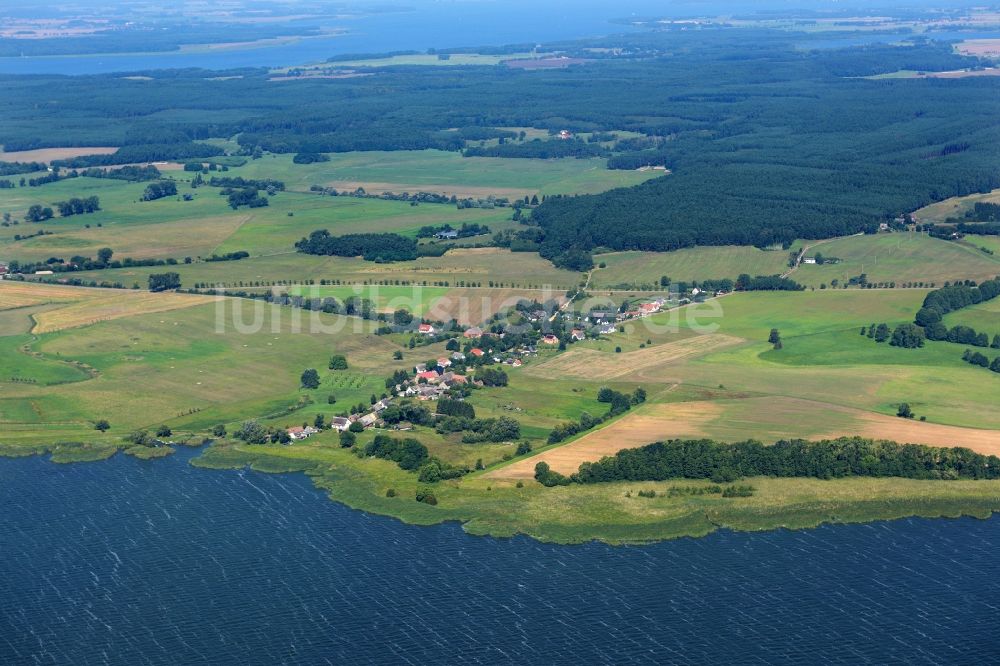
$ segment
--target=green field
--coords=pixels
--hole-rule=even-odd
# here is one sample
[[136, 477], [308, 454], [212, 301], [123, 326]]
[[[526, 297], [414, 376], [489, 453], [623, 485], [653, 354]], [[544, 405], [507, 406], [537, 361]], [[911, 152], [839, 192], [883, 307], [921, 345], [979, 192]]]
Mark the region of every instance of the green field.
[[947, 281], [971, 279], [978, 281], [1000, 274], [1000, 259], [964, 245], [932, 238], [921, 234], [903, 232], [868, 236], [855, 236], [823, 243], [806, 252], [807, 257], [819, 251], [825, 257], [841, 258], [841, 263], [818, 265], [802, 264], [790, 277], [803, 284], [816, 287], [837, 280], [844, 285], [850, 278], [865, 273], [871, 283], [922, 283], [926, 286], [933, 284], [940, 287]]
[[595, 255], [595, 262], [605, 263], [607, 267], [594, 272], [593, 284], [598, 287], [628, 284], [643, 285], [658, 285], [661, 276], [668, 276], [674, 281], [686, 281], [729, 278], [734, 280], [741, 272], [755, 275], [771, 275], [781, 273], [788, 269], [788, 251], [783, 250], [765, 251], [752, 247], [725, 246], [721, 247], [698, 247], [661, 253], [630, 251]]
[[[950, 313], [944, 317], [944, 322], [947, 326], [964, 325], [969, 326], [980, 332], [986, 332], [992, 341], [994, 335], [1000, 334], [1000, 302], [993, 300]], [[1000, 354], [998, 350], [995, 354]]]
[[[687, 308], [634, 323], [603, 341], [581, 343], [562, 353], [546, 348], [523, 369], [509, 369], [509, 387], [475, 391], [470, 399], [480, 417], [511, 416], [522, 424], [522, 437], [544, 452], [547, 433], [560, 422], [607, 409], [594, 398], [603, 384], [626, 392], [642, 385], [650, 398], [633, 416], [660, 418], [661, 429], [644, 428], [649, 440], [689, 433], [729, 440], [883, 432], [889, 426], [902, 437], [933, 427], [937, 436], [975, 435], [969, 446], [989, 445], [991, 429], [1000, 430], [1000, 418], [992, 408], [1000, 377], [960, 361], [961, 346], [935, 342], [920, 350], [895, 349], [857, 334], [862, 324], [908, 322], [926, 293], [925, 289], [734, 294], [697, 308], [722, 310], [717, 335], [726, 336], [727, 344], [697, 352], [702, 339]], [[393, 371], [444, 354], [443, 343], [409, 350], [400, 336], [374, 336], [372, 322], [261, 305], [257, 330], [240, 333], [234, 321], [248, 326], [255, 318], [254, 303], [230, 300], [148, 314], [139, 314], [33, 336], [25, 307], [0, 312], [0, 345], [4, 350], [0, 383], [0, 450], [10, 455], [52, 450], [57, 460], [100, 459], [124, 445], [120, 437], [134, 429], [169, 424], [179, 436], [197, 440], [218, 422], [232, 428], [251, 416], [281, 427], [311, 422], [317, 414], [333, 415], [384, 391], [383, 379]], [[408, 498], [419, 485], [415, 476], [381, 460], [360, 459], [337, 446], [335, 433], [326, 432], [298, 446], [247, 446], [224, 441], [214, 444], [198, 464], [239, 467], [249, 463], [265, 471], [306, 470], [335, 500], [420, 523], [462, 519], [470, 532], [500, 535], [522, 532], [547, 540], [633, 542], [710, 531], [720, 525], [749, 529], [919, 514], [940, 515], [1000, 508], [1000, 484], [857, 479], [829, 482], [804, 479], [752, 480], [761, 491], [748, 502], [715, 498], [665, 498], [640, 502], [624, 492], [676, 484], [615, 484], [552, 490], [479, 474], [434, 485], [440, 504], [435, 508], [383, 497], [389, 486]], [[515, 443], [474, 445], [420, 426], [411, 433], [441, 459], [464, 466], [482, 459], [489, 470], [504, 470]], [[594, 353], [581, 375], [545, 373], [547, 364], [582, 352]], [[626, 354], [655, 353], [629, 373], [604, 379], [620, 360], [615, 345]], [[890, 415], [906, 399], [929, 423], [904, 423]], [[299, 388], [299, 375], [306, 366], [320, 369], [322, 387], [312, 391]], [[346, 354], [349, 370], [327, 371], [325, 363], [332, 353]], [[685, 340], [696, 353], [674, 357], [655, 354]], [[775, 352], [765, 340], [771, 327], [780, 329], [785, 348]], [[103, 417], [112, 423], [109, 433], [93, 431], [92, 422]], [[991, 316], [970, 308], [967, 315], [977, 322]], [[614, 421], [629, 429], [631, 413]], [[427, 289], [428, 302], [440, 289]]]
[[572, 159], [554, 160], [475, 157], [465, 158], [458, 152], [425, 151], [361, 152], [329, 154], [330, 161], [305, 165], [294, 165], [291, 155], [269, 155], [231, 170], [229, 174], [255, 178], [273, 178], [284, 181], [289, 189], [306, 191], [314, 184], [352, 190], [361, 185], [369, 191], [391, 190], [396, 193], [424, 191], [454, 194], [460, 197], [484, 198], [491, 194], [510, 198], [534, 195], [593, 193], [638, 184], [657, 176], [659, 172], [608, 170], [604, 159]]
[[[100, 196], [101, 212], [55, 219], [38, 224], [24, 224], [0, 228], [3, 260], [39, 261], [55, 255], [67, 259], [75, 255], [94, 256], [100, 247], [111, 247], [119, 257], [179, 259], [242, 250], [255, 256], [294, 251], [293, 243], [317, 228], [327, 228], [333, 233], [394, 232], [412, 236], [423, 225], [479, 223], [500, 229], [509, 224], [510, 209], [463, 209], [445, 205], [413, 206], [400, 202], [286, 192], [271, 197], [268, 208], [231, 210], [217, 188], [187, 189], [182, 183], [179, 192], [194, 192], [194, 200], [185, 202], [173, 197], [149, 202], [138, 201], [145, 185], [102, 179], [78, 178], [31, 188], [0, 190], [0, 209], [20, 218], [32, 203], [46, 205], [75, 196]], [[15, 234], [26, 235], [42, 229], [53, 234], [14, 242]]]

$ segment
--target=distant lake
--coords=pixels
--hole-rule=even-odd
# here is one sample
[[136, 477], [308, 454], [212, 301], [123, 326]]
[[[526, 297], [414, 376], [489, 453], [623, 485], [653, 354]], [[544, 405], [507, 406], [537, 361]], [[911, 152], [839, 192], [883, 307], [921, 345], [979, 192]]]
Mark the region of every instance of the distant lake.
[[60, 466], [40, 458], [0, 459], [0, 662], [4, 664], [393, 664], [786, 663], [994, 663], [1000, 659], [1000, 638], [996, 631], [1000, 593], [1000, 519], [913, 520], [748, 534], [727, 532], [639, 547], [546, 545], [523, 537], [501, 540], [466, 535], [457, 524], [417, 527], [345, 508], [328, 500], [305, 476], [200, 470], [187, 465], [191, 450], [149, 463], [120, 455], [106, 462]]
[[445, 0], [422, 5], [420, 10], [380, 13], [332, 22], [328, 25], [347, 29], [348, 33], [338, 37], [303, 39], [289, 44], [197, 54], [165, 53], [142, 55], [51, 56], [20, 58], [0, 57], [0, 73], [13, 74], [88, 74], [170, 68], [198, 67], [212, 69], [298, 65], [322, 61], [334, 55], [349, 53], [380, 53], [393, 51], [465, 46], [499, 45], [560, 40], [629, 32], [632, 28], [609, 21], [634, 13], [657, 14], [662, 3], [651, 0], [626, 0], [621, 4], [601, 2], [597, 0], [532, 2], [527, 0], [477, 1]]

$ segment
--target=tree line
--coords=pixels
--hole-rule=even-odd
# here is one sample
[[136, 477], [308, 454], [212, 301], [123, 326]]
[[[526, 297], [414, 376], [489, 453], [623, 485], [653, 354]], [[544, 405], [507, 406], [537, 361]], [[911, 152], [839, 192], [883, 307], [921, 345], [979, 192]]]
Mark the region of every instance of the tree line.
[[536, 478], [545, 485], [583, 484], [620, 481], [659, 481], [678, 478], [711, 479], [716, 482], [726, 482], [749, 476], [798, 477], [829, 479], [854, 476], [875, 477], [897, 477], [917, 479], [1000, 479], [1000, 457], [978, 453], [966, 448], [940, 448], [855, 437], [813, 442], [799, 439], [783, 440], [769, 446], [754, 440], [728, 444], [707, 439], [693, 440], [671, 440], [625, 450], [596, 462], [582, 464], [577, 472], [568, 477], [553, 471], [544, 462], [536, 466]]

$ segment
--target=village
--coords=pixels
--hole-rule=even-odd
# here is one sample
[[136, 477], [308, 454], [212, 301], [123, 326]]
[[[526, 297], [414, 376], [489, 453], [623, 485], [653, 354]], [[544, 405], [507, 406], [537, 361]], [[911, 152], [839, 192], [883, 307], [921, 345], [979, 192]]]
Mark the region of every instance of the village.
[[[412, 430], [413, 424], [404, 420], [382, 418], [386, 411], [397, 402], [402, 405], [412, 401], [425, 402], [446, 399], [464, 401], [470, 391], [487, 386], [505, 386], [508, 378], [502, 368], [518, 369], [539, 355], [539, 345], [562, 350], [570, 344], [614, 333], [622, 322], [650, 316], [668, 308], [668, 298], [658, 297], [623, 311], [613, 309], [588, 311], [584, 313], [557, 311], [554, 315], [541, 308], [522, 308], [521, 315], [529, 326], [530, 334], [520, 330], [485, 330], [479, 326], [468, 327], [458, 336], [442, 323], [419, 323], [416, 330], [419, 335], [434, 341], [446, 341], [447, 356], [412, 366], [412, 373], [400, 370], [386, 383], [392, 395], [384, 394], [365, 409], [352, 409], [353, 413], [336, 415], [310, 425], [306, 424], [285, 428], [290, 442], [301, 441], [319, 433], [325, 428], [343, 432], [362, 432], [368, 429]], [[698, 296], [699, 290], [695, 289], [693, 295]], [[438, 419], [443, 414], [433, 414]]]

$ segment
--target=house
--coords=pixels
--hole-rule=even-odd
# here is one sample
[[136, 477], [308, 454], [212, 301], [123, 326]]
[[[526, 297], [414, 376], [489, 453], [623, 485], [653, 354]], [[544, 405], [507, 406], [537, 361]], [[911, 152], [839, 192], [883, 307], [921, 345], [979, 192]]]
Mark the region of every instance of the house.
[[571, 338], [576, 341], [580, 341], [585, 340], [586, 336], [585, 331], [581, 329], [574, 328], [571, 332]]
[[435, 238], [446, 240], [452, 240], [458, 238], [458, 231], [452, 230], [445, 230], [447, 231], [442, 231], [435, 234]]
[[348, 418], [344, 417], [332, 417], [330, 420], [330, 425], [331, 429], [338, 431], [344, 431], [348, 429], [351, 422]]
[[512, 363], [511, 362], [512, 367], [520, 367], [524, 364], [523, 363], [521, 359], [514, 359]]
[[555, 335], [549, 334], [542, 337], [542, 343], [552, 345], [559, 343], [559, 339]]
[[471, 354], [476, 357], [479, 358], [484, 357], [485, 353], [482, 349], [476, 348], [474, 348], [470, 350]]
[[319, 432], [316, 428], [309, 426], [301, 427], [300, 425], [286, 429], [288, 434], [292, 440], [300, 440], [305, 439]]
[[601, 311], [591, 311], [588, 316], [591, 321], [595, 322], [599, 322], [614, 321], [617, 314], [613, 312]]
[[886, 232], [890, 230], [890, 226], [888, 223], [882, 222], [879, 226], [879, 231], [882, 232]]
[[6, 275], [9, 271], [7, 265], [0, 263], [0, 276]]
[[419, 373], [415, 376], [417, 380], [423, 379], [429, 382], [434, 382], [438, 381], [439, 376], [437, 372], [431, 370]]
[[373, 427], [379, 419], [378, 415], [374, 413], [368, 413], [363, 415], [359, 420], [365, 428]]
[[435, 335], [435, 328], [430, 324], [420, 324], [418, 327], [418, 333], [425, 335]]
[[600, 334], [606, 335], [615, 333], [616, 329], [614, 324], [604, 324], [599, 330]]
[[427, 370], [426, 364], [422, 363], [414, 366], [414, 371], [418, 374], [426, 372]]
[[454, 361], [464, 361], [466, 357], [464, 353], [455, 351], [451, 355], [451, 359]]
[[451, 366], [452, 364], [451, 360], [447, 358], [439, 358], [437, 361], [437, 367], [442, 368], [446, 368]]
[[472, 327], [468, 329], [463, 334], [465, 338], [477, 338], [483, 336], [483, 330], [479, 327]]
[[564, 129], [559, 132], [558, 138], [562, 140], [567, 140], [573, 137], [573, 134], [569, 131]]
[[452, 373], [449, 373], [452, 375], [450, 379], [450, 383], [454, 385], [455, 384], [467, 384], [467, 378], [465, 375], [461, 375]]
[[661, 308], [661, 304], [656, 302], [649, 303], [640, 304], [638, 312], [640, 316], [649, 315], [658, 312]]
[[390, 401], [386, 398], [375, 403], [372, 407], [373, 411], [377, 414], [380, 413], [389, 407]]
[[35, 271], [34, 275], [53, 275], [54, 273], [53, 271], [49, 270], [38, 270], [40, 271]]
[[816, 264], [817, 262], [815, 258], [813, 257], [807, 257], [803, 258], [802, 263], [807, 264]]

